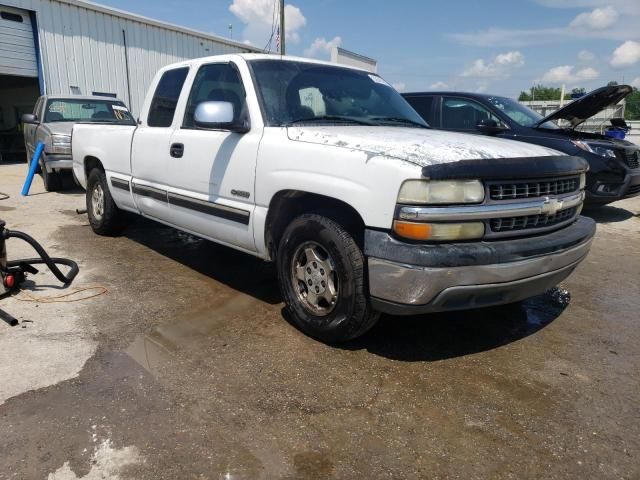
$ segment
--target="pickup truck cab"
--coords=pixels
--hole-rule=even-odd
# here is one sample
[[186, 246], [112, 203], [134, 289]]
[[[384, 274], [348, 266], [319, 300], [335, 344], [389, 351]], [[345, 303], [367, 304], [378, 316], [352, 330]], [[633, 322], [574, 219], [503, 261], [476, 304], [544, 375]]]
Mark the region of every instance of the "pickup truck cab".
[[74, 124], [78, 122], [126, 125], [135, 125], [134, 121], [126, 106], [119, 100], [102, 96], [41, 96], [36, 102], [33, 113], [23, 115], [25, 148], [27, 155], [27, 161], [30, 163], [38, 143], [42, 142], [45, 146], [40, 162], [39, 170], [42, 176], [45, 189], [49, 191], [59, 190], [62, 186], [62, 176], [66, 173], [72, 173], [71, 132]]
[[470, 308], [514, 302], [543, 292], [567, 277], [588, 253], [595, 230], [594, 222], [579, 215], [583, 203], [586, 162], [537, 145], [432, 130], [393, 88], [378, 76], [358, 69], [306, 59], [245, 53], [205, 58], [170, 65], [159, 71], [150, 88], [137, 126], [101, 125], [75, 125], [72, 137], [74, 172], [85, 188], [90, 226], [99, 234], [113, 234], [121, 225], [121, 211], [129, 211], [276, 263], [281, 291], [293, 322], [306, 333], [327, 342], [345, 341], [366, 333], [382, 313], [407, 314]]

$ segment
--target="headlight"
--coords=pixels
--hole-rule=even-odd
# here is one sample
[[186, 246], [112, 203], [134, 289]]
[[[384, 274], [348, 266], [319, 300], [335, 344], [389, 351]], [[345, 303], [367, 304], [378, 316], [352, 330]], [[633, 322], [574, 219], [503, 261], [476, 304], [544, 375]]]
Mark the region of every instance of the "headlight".
[[448, 223], [418, 223], [395, 220], [393, 225], [393, 229], [397, 235], [408, 239], [422, 241], [455, 241], [475, 239], [479, 239], [484, 236], [485, 228], [484, 223], [480, 222]]
[[475, 180], [448, 181], [408, 180], [403, 183], [398, 196], [398, 203], [405, 204], [448, 204], [479, 203], [484, 200], [484, 187], [481, 181]]
[[609, 158], [616, 158], [615, 150], [596, 144], [587, 142], [579, 141], [573, 141], [572, 143], [577, 147], [585, 151], [598, 155]]
[[585, 173], [581, 173], [579, 179], [579, 189], [582, 190], [586, 187], [586, 175]]
[[71, 154], [71, 135], [52, 134], [52, 147], [50, 153], [57, 154]]

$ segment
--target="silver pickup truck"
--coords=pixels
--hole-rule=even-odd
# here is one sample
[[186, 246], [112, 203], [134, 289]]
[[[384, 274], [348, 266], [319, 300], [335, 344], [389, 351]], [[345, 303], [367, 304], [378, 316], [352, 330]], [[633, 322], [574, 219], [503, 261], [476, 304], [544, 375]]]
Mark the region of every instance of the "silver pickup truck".
[[23, 114], [25, 144], [28, 162], [32, 159], [38, 142], [43, 142], [46, 147], [40, 161], [39, 170], [42, 176], [45, 188], [48, 192], [61, 189], [63, 174], [72, 172], [71, 132], [75, 123], [100, 123], [126, 125], [134, 125], [135, 123], [127, 108], [122, 101], [101, 96], [41, 96], [36, 102], [33, 114]]

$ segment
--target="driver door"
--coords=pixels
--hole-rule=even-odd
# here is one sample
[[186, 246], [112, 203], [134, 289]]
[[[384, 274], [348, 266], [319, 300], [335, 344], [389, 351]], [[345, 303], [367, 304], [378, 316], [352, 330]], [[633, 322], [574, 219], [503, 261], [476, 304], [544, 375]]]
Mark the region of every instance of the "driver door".
[[231, 62], [202, 64], [196, 73], [180, 124], [173, 132], [171, 138], [171, 154], [166, 174], [171, 180], [167, 187], [169, 205], [167, 220], [197, 234], [250, 251], [256, 250], [253, 234], [254, 188], [257, 153], [262, 129], [255, 128], [246, 133], [238, 133], [227, 130], [201, 128], [195, 125], [194, 116], [197, 105], [207, 101], [221, 101], [232, 103], [235, 119], [247, 114], [245, 92], [242, 79], [237, 67]]

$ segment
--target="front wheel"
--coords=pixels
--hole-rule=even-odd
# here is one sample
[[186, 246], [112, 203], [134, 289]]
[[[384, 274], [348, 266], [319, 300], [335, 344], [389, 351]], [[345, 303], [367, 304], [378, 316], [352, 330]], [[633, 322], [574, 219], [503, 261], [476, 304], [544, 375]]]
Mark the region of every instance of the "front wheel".
[[304, 214], [294, 219], [287, 228], [280, 242], [277, 255], [277, 263], [280, 287], [294, 324], [303, 331], [311, 336], [326, 342], [344, 342], [361, 336], [375, 324], [380, 314], [371, 308], [365, 276], [365, 257], [353, 238], [343, 227], [331, 219], [315, 214]]
[[55, 192], [61, 190], [62, 186], [62, 173], [57, 173], [54, 171], [48, 173], [46, 166], [41, 163], [41, 174], [43, 181], [44, 187], [47, 192]]
[[87, 212], [90, 224], [94, 232], [100, 235], [105, 235], [109, 236], [119, 233], [122, 228], [122, 219], [123, 213], [116, 205], [112, 198], [108, 187], [105, 173], [101, 170], [95, 167], [89, 174], [87, 181], [86, 200]]

